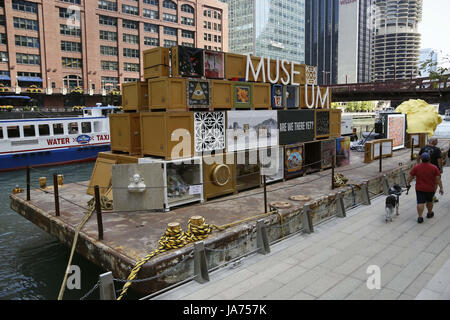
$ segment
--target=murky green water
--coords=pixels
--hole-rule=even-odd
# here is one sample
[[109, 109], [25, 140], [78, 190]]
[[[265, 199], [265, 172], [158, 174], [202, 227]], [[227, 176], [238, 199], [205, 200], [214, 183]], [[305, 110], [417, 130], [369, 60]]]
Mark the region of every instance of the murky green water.
[[[0, 299], [4, 300], [19, 299], [57, 299], [70, 253], [70, 248], [62, 244], [54, 237], [45, 232], [15, 212], [11, 209], [9, 195], [16, 184], [26, 189], [26, 170], [12, 172], [0, 173]], [[53, 173], [62, 173], [64, 177], [64, 183], [76, 182], [89, 180], [94, 163], [81, 164], [43, 168], [31, 171], [31, 179], [32, 185], [38, 185], [38, 178], [46, 175], [48, 184], [52, 184]], [[99, 274], [105, 272], [94, 264], [79, 255], [75, 254], [72, 263], [79, 266], [81, 270], [81, 289], [65, 290], [64, 299], [79, 299], [89, 291], [97, 282]], [[98, 299], [98, 289], [89, 298]]]

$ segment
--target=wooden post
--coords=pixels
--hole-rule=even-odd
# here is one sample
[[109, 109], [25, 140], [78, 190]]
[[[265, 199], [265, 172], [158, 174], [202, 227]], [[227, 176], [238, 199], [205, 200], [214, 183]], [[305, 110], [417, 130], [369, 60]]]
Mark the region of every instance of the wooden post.
[[267, 213], [268, 212], [267, 207], [267, 198], [266, 181], [266, 175], [263, 175], [263, 179], [264, 195], [264, 203], [265, 213]]
[[335, 157], [333, 157], [332, 162], [331, 179], [331, 190], [334, 190], [335, 188], [334, 178], [335, 172], [335, 161], [336, 161]]
[[380, 156], [379, 160], [380, 158], [379, 165], [379, 172], [382, 172], [382, 158], [383, 160], [382, 151], [382, 142], [380, 142]]
[[28, 164], [26, 168], [26, 170], [27, 190], [27, 194], [26, 198], [28, 202], [29, 201], [31, 200], [30, 191], [30, 168]]
[[57, 175], [55, 172], [53, 175], [54, 197], [55, 203], [55, 214], [56, 216], [60, 216], [59, 198], [59, 190], [57, 180]]
[[97, 185], [96, 184], [94, 188], [95, 194], [95, 207], [97, 215], [98, 232], [98, 236], [99, 240], [103, 240], [103, 232], [102, 215], [101, 208], [100, 197], [99, 186]]
[[410, 141], [411, 147], [411, 161], [414, 160], [414, 140], [412, 135], [410, 139], [412, 140]]

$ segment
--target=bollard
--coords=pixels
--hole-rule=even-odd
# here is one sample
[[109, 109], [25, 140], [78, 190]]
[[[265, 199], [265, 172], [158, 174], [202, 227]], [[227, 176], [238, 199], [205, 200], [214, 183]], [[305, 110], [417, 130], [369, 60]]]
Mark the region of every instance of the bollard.
[[338, 195], [337, 193], [336, 204], [336, 216], [340, 218], [345, 218], [346, 216], [346, 212], [344, 203], [343, 198], [343, 193], [339, 193]]
[[97, 215], [98, 234], [98, 238], [99, 240], [103, 240], [103, 232], [102, 215], [101, 208], [100, 197], [99, 186], [97, 185], [96, 184], [94, 188], [95, 194], [95, 208]]
[[363, 204], [366, 205], [371, 205], [371, 202], [369, 193], [368, 182], [366, 182], [366, 183], [362, 185], [362, 190], [361, 188]]
[[303, 228], [304, 232], [309, 234], [314, 232], [314, 231], [311, 214], [310, 213], [310, 206], [308, 205], [304, 205], [302, 213], [303, 214], [302, 221]]
[[108, 273], [101, 274], [99, 277], [99, 286], [100, 300], [116, 300], [116, 296], [114, 283], [113, 279], [112, 272], [106, 272]]
[[27, 189], [27, 193], [26, 200], [29, 201], [31, 200], [30, 191], [30, 169], [29, 165], [27, 165], [26, 170]]
[[257, 231], [257, 241], [258, 253], [265, 255], [269, 253], [270, 253], [270, 247], [269, 245], [267, 233], [266, 226], [263, 221], [264, 220], [258, 220], [256, 225]]
[[194, 278], [197, 282], [202, 284], [208, 282], [209, 280], [209, 276], [207, 264], [206, 259], [206, 254], [205, 252], [204, 241], [194, 242]]
[[57, 217], [60, 216], [59, 196], [59, 192], [57, 180], [57, 175], [56, 172], [53, 176], [54, 195], [55, 207], [55, 214]]

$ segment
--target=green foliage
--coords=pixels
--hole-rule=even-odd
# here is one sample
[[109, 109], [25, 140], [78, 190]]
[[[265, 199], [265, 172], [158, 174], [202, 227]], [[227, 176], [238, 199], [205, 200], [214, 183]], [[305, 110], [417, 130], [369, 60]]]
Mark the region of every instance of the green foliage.
[[375, 103], [371, 101], [362, 101], [358, 102], [348, 102], [345, 107], [345, 111], [348, 112], [370, 112], [374, 111], [375, 105]]
[[[432, 51], [430, 54], [430, 58], [421, 63], [419, 67], [420, 74], [423, 72], [428, 72], [429, 74], [429, 78], [431, 79], [442, 80], [444, 79], [444, 75], [448, 73], [449, 72], [449, 68], [439, 65], [439, 61], [433, 61], [433, 57], [436, 51]], [[445, 63], [449, 63], [450, 62], [450, 58], [448, 56], [444, 57], [442, 61]]]

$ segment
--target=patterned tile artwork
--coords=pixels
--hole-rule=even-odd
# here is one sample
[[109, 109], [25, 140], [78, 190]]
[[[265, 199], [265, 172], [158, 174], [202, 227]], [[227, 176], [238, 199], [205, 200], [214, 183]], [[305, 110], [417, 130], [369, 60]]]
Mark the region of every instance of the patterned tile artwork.
[[225, 148], [225, 112], [194, 112], [194, 136], [195, 152], [201, 152], [217, 150], [221, 150]]
[[309, 85], [317, 85], [317, 68], [314, 66], [306, 66], [306, 84]]

